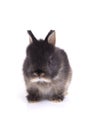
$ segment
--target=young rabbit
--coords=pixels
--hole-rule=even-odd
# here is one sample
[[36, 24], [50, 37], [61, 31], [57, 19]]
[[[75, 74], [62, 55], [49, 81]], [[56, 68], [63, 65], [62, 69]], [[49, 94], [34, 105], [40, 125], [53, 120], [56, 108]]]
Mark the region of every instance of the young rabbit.
[[23, 65], [23, 72], [26, 85], [27, 93], [28, 91], [27, 100], [30, 101], [38, 101], [44, 99], [59, 101], [62, 101], [67, 92], [68, 86], [70, 82], [72, 74], [70, 65], [68, 59], [67, 55], [64, 50], [55, 47], [55, 31], [51, 30], [46, 37], [45, 40], [37, 40], [31, 31], [30, 30], [26, 32], [28, 32], [30, 39], [30, 43], [26, 51], [26, 58]]

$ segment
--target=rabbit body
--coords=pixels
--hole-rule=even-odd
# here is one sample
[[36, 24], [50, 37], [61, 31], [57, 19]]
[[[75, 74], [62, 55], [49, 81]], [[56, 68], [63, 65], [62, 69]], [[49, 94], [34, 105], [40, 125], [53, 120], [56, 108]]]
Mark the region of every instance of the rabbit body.
[[30, 37], [30, 43], [26, 51], [27, 52], [25, 60], [23, 66], [23, 72], [26, 85], [26, 88], [28, 93], [27, 97], [28, 101], [38, 101], [44, 99], [60, 101], [63, 100], [67, 92], [68, 87], [71, 80], [72, 74], [71, 68], [69, 62], [67, 55], [65, 51], [59, 48], [55, 47], [55, 31], [53, 31], [51, 30], [46, 37], [45, 40], [37, 40], [31, 31], [28, 31], [28, 33]]

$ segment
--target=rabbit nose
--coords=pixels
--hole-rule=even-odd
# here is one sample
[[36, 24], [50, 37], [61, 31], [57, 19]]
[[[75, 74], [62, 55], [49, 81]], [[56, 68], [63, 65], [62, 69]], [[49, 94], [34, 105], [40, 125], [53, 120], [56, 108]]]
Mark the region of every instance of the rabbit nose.
[[41, 76], [41, 77], [45, 75], [45, 73], [41, 70], [39, 69], [35, 71], [34, 74], [36, 76]]

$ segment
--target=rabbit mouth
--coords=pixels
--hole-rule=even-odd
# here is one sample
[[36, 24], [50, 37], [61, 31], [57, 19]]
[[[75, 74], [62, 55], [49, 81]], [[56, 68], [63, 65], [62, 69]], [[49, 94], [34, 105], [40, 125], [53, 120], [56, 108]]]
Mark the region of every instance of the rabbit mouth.
[[38, 78], [34, 78], [29, 81], [33, 83], [40, 82], [43, 83], [41, 82], [50, 83], [51, 81], [51, 80], [46, 78], [42, 78], [36, 77]]

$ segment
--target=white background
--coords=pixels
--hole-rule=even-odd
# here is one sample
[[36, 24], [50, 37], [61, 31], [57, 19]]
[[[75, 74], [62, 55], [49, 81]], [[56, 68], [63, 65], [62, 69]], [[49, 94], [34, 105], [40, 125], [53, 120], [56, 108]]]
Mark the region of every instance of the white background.
[[[27, 129], [36, 130], [94, 130], [94, 5], [93, 0], [0, 0], [0, 130], [29, 130]], [[26, 30], [31, 29], [37, 38], [44, 38], [50, 29], [55, 29], [57, 38], [57, 46], [63, 48], [67, 52], [73, 71], [73, 76], [71, 84], [69, 88], [69, 93], [63, 102], [57, 103], [47, 101], [43, 101], [38, 103], [29, 104], [25, 97], [26, 95], [25, 86], [22, 73], [22, 67], [23, 61], [25, 57], [25, 50], [28, 43], [28, 36]]]

